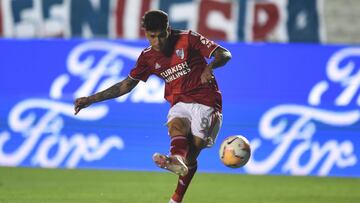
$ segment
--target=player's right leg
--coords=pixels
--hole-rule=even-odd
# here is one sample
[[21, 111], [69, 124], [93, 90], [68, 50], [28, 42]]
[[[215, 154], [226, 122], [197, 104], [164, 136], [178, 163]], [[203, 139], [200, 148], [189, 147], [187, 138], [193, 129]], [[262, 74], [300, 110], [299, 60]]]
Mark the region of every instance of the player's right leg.
[[153, 159], [156, 164], [161, 168], [168, 170], [180, 176], [185, 176], [188, 172], [188, 168], [184, 161], [184, 160], [181, 156], [177, 155], [170, 155], [168, 156], [163, 154], [157, 153], [156, 152], [153, 156]]
[[168, 124], [169, 133], [171, 137], [171, 141], [170, 154], [169, 156], [163, 154], [157, 153], [154, 154], [153, 157], [154, 162], [160, 167], [170, 171], [176, 174], [181, 176], [185, 176], [188, 172], [188, 168], [186, 164], [186, 159], [189, 149], [189, 142], [187, 136], [190, 130], [190, 122], [185, 118], [176, 118], [171, 119]]

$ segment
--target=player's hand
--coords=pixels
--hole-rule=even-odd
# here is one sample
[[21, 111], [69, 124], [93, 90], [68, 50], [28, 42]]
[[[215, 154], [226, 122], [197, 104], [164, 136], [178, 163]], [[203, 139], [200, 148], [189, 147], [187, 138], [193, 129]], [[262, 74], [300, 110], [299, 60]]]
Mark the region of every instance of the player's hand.
[[214, 81], [214, 77], [213, 72], [211, 68], [212, 67], [207, 66], [206, 67], [201, 75], [201, 82], [202, 84], [211, 83]]
[[75, 113], [73, 114], [77, 115], [78, 112], [82, 109], [88, 107], [91, 103], [91, 102], [88, 97], [79, 97], [81, 98], [77, 98], [74, 103], [74, 107]]

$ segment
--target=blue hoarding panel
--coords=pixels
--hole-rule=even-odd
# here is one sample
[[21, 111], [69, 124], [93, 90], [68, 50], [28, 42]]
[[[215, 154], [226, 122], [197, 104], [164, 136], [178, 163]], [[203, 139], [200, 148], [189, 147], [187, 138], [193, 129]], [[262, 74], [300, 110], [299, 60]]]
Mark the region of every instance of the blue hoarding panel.
[[[146, 41], [31, 40], [0, 40], [0, 165], [13, 166], [120, 169], [139, 170], [159, 170], [152, 162], [151, 157], [154, 152], [168, 153], [169, 139], [165, 125], [169, 105], [163, 99], [164, 83], [154, 76], [145, 83], [141, 83], [130, 93], [122, 97], [92, 105], [74, 117], [73, 100], [78, 97], [90, 95], [123, 79], [128, 75], [142, 49], [148, 45]], [[216, 69], [215, 73], [223, 96], [223, 125], [216, 144], [212, 148], [204, 150], [199, 159], [199, 170], [210, 172], [267, 174], [338, 176], [360, 176], [359, 152], [360, 114], [360, 46], [336, 46], [289, 44], [248, 44], [220, 43], [232, 52], [234, 58], [223, 68]], [[253, 151], [252, 158], [246, 166], [236, 170], [227, 168], [219, 162], [218, 151], [221, 141], [229, 135], [242, 134], [249, 139]]]

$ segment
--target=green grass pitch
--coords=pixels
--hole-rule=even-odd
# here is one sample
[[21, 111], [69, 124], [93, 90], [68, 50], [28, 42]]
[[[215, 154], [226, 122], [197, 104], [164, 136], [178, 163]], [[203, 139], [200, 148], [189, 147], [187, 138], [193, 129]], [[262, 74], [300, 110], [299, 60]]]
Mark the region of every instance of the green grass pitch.
[[[171, 194], [174, 190], [177, 179], [175, 175], [165, 172], [136, 172], [101, 170], [76, 170], [54, 169], [14, 168], [0, 167], [0, 203], [7, 203], [167, 203]], [[360, 178], [335, 178], [313, 177], [266, 176], [220, 174], [199, 173], [194, 177], [183, 203], [286, 203], [360, 203]]]

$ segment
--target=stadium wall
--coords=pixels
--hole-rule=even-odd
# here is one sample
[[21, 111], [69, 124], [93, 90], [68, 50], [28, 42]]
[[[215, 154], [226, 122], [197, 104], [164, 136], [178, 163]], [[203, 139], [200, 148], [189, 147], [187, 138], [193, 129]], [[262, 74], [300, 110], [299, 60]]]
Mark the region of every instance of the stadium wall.
[[19, 1], [1, 0], [2, 24], [2, 36], [7, 37], [23, 38], [64, 37], [68, 38], [75, 37], [93, 37], [114, 38], [135, 39], [142, 38], [144, 34], [140, 25], [140, 19], [148, 9], [161, 9], [169, 13], [171, 26], [178, 29], [190, 29], [197, 31], [214, 40], [241, 41], [265, 41], [288, 42], [323, 42], [323, 16], [321, 0], [304, 0], [300, 1], [288, 0], [263, 0], [259, 1], [239, 0], [158, 0], [80, 0], [73, 1], [69, 0], [27, 0]]
[[360, 14], [359, 9], [360, 5], [360, 1], [356, 0], [340, 0], [342, 1], [334, 0], [326, 0], [323, 6], [324, 19], [326, 26], [326, 37], [325, 42], [336, 43], [345, 43], [360, 44]]
[[360, 4], [359, 0], [308, 0], [304, 1], [284, 0], [280, 1], [270, 0], [181, 0], [105, 0], [101, 1], [87, 0], [72, 1], [68, 0], [28, 0], [20, 1], [0, 0], [0, 36], [21, 38], [26, 37], [67, 37], [97, 37], [135, 39], [144, 37], [139, 25], [140, 18], [146, 10], [158, 8], [168, 11], [172, 22], [172, 26], [183, 29], [191, 29], [196, 30], [213, 39], [233, 41], [311, 42], [334, 43], [360, 43], [360, 37], [359, 32], [360, 28], [358, 8]]
[[[164, 83], [155, 77], [150, 78], [147, 83], [140, 83], [134, 91], [124, 97], [93, 105], [74, 116], [73, 103], [74, 98], [88, 95], [103, 89], [126, 77], [142, 49], [148, 44], [144, 41], [108, 40], [63, 40], [59, 39], [37, 40], [24, 40], [1, 39], [0, 46], [0, 166], [80, 168], [94, 168], [124, 170], [159, 170], [152, 162], [151, 157], [154, 152], [168, 153], [169, 141], [165, 125], [168, 106], [163, 99]], [[297, 44], [267, 44], [261, 43], [249, 44], [220, 42], [232, 52], [233, 58], [225, 68], [217, 69], [215, 73], [223, 95], [223, 105], [224, 123], [214, 148], [206, 149], [199, 159], [199, 171], [206, 172], [264, 174], [331, 176], [360, 176], [360, 135], [360, 71], [359, 66], [360, 46], [354, 46]], [[221, 140], [234, 134], [242, 134], [250, 140], [253, 153], [252, 158], [244, 168], [233, 170], [222, 165], [218, 157], [218, 151]]]

